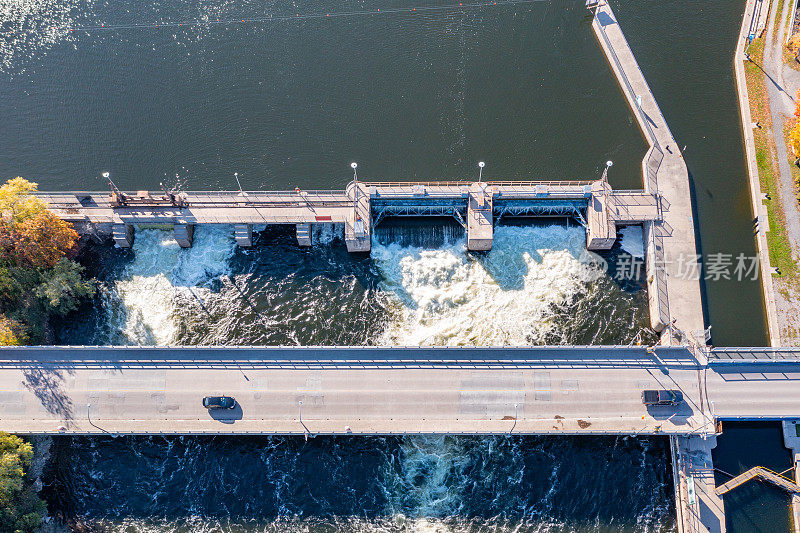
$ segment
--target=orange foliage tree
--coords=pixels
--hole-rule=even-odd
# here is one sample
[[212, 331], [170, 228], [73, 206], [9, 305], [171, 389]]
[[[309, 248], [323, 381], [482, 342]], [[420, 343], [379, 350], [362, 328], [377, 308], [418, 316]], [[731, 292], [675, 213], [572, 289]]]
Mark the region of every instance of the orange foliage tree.
[[51, 268], [69, 251], [74, 247], [79, 237], [70, 224], [61, 220], [48, 210], [43, 202], [31, 194], [36, 190], [37, 185], [22, 178], [15, 178], [0, 187], [0, 240], [0, 254], [5, 261], [15, 265], [38, 268]]

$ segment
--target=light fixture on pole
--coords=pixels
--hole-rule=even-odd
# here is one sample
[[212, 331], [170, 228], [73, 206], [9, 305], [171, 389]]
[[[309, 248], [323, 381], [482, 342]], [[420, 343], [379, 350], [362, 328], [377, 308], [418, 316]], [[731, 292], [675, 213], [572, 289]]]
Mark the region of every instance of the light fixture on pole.
[[357, 166], [358, 166], [356, 162], [352, 162], [351, 165], [350, 165], [354, 172], [354, 179], [353, 177], [354, 183], [357, 183]]
[[478, 163], [479, 169], [479, 184], [482, 180], [482, 171], [485, 166], [485, 162], [481, 161]]
[[609, 169], [609, 168], [613, 166], [613, 161], [609, 160], [608, 160], [605, 165], [606, 165], [604, 170], [603, 172], [602, 179], [607, 182], [607, 173]]

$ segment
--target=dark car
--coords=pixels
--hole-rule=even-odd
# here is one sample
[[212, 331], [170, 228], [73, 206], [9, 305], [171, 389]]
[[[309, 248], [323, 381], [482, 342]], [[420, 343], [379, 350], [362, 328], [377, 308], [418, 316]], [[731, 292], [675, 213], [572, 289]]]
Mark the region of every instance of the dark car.
[[229, 396], [208, 396], [203, 398], [203, 407], [210, 409], [234, 409], [236, 406], [236, 402], [234, 398]]
[[641, 395], [642, 401], [644, 405], [679, 405], [683, 400], [683, 396], [682, 392], [675, 390], [644, 390]]

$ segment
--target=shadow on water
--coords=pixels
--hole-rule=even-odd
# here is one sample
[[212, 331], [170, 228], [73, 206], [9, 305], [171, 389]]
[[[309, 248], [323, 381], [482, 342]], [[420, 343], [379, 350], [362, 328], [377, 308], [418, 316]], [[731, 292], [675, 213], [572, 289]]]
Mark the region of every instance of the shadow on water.
[[[777, 472], [782, 472], [793, 465], [791, 453], [783, 445], [783, 437], [780, 422], [723, 422], [723, 434], [717, 438], [717, 447], [713, 449], [713, 461], [716, 469], [715, 482], [719, 485], [730, 480], [729, 476], [720, 471], [736, 476], [755, 466], [762, 466]], [[727, 529], [728, 533], [770, 533], [782, 531], [790, 531], [792, 525], [790, 499], [788, 494], [772, 485], [753, 480], [725, 494], [724, 501]], [[794, 476], [789, 471], [788, 476]]]
[[518, 531], [604, 532], [667, 531], [674, 527], [671, 471], [667, 460], [666, 438], [586, 437], [316, 437], [305, 443], [301, 437], [194, 437], [56, 438], [44, 482], [51, 513], [97, 524], [135, 526], [154, 521], [159, 530], [170, 531], [197, 519], [218, 521], [222, 530], [330, 530], [396, 530], [406, 521], [428, 520], [449, 525], [452, 531], [484, 531], [506, 526]]

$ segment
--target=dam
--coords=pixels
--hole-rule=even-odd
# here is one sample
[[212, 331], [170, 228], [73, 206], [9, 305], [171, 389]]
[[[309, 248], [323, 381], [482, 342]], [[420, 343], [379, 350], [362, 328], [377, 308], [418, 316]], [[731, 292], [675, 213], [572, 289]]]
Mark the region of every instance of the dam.
[[296, 226], [298, 246], [310, 246], [311, 225], [344, 224], [347, 249], [351, 252], [368, 252], [371, 247], [371, 229], [386, 217], [427, 216], [452, 217], [466, 229], [468, 250], [485, 251], [492, 247], [494, 225], [504, 216], [574, 217], [587, 229], [587, 246], [589, 250], [609, 249], [616, 240], [618, 226], [651, 223], [661, 218], [658, 195], [643, 191], [613, 191], [605, 178], [591, 182], [416, 182], [374, 183], [353, 181], [345, 191], [204, 192], [156, 193], [145, 191], [126, 193], [114, 190], [110, 195], [96, 192], [38, 193], [54, 213], [83, 231], [93, 230], [113, 234], [116, 244], [124, 248], [132, 246], [135, 225], [172, 225], [177, 242], [183, 247], [191, 247], [194, 227], [207, 224], [234, 225], [237, 243], [241, 246], [252, 246], [253, 225], [286, 224]]

